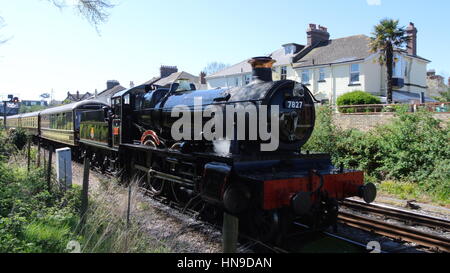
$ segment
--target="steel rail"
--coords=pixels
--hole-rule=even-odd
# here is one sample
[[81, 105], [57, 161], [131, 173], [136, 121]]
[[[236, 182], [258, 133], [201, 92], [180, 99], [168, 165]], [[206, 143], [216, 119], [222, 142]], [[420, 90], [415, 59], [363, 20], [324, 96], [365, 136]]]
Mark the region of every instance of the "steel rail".
[[450, 222], [445, 219], [438, 218], [420, 214], [415, 213], [400, 209], [377, 205], [371, 204], [367, 204], [362, 202], [351, 200], [345, 200], [340, 204], [344, 207], [360, 211], [368, 212], [374, 214], [380, 215], [392, 219], [403, 221], [410, 225], [417, 225], [424, 226], [436, 229], [437, 228], [441, 229], [446, 232], [450, 232]]
[[450, 239], [426, 233], [416, 230], [410, 228], [393, 225], [385, 222], [344, 212], [339, 212], [338, 221], [349, 226], [364, 230], [388, 237], [404, 241], [410, 242], [433, 249], [434, 250], [445, 252], [450, 252]]

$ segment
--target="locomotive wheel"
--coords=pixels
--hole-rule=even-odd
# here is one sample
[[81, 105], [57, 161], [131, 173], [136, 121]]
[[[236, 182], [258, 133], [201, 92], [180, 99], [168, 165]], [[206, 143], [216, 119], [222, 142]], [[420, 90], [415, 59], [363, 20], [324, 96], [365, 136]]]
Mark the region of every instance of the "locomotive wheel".
[[153, 143], [155, 142], [151, 140], [147, 140], [144, 144], [145, 146], [149, 146], [155, 148], [157, 147], [155, 143]]
[[259, 209], [251, 210], [249, 217], [248, 216], [249, 221], [248, 225], [250, 234], [249, 235], [258, 239], [264, 242], [275, 242], [281, 230], [281, 222], [279, 212], [275, 210], [267, 211]]
[[[147, 175], [147, 180], [150, 191], [156, 196], [158, 196], [162, 194], [164, 190], [165, 182], [164, 180], [158, 178], [150, 177], [150, 175]], [[152, 165], [152, 169], [157, 171], [161, 170], [161, 168], [157, 162], [154, 162]]]

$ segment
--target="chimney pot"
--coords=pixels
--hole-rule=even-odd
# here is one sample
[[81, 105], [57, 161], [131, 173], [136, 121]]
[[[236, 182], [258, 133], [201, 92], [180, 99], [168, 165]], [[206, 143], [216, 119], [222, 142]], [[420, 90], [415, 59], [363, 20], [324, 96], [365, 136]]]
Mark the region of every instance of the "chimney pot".
[[206, 73], [202, 71], [201, 73], [200, 71], [200, 83], [202, 84], [206, 84], [206, 80], [205, 76], [206, 78]]
[[312, 46], [320, 42], [327, 41], [330, 39], [330, 35], [327, 28], [323, 26], [319, 25], [319, 28], [317, 29], [315, 24], [310, 24], [310, 26], [307, 32], [307, 44], [308, 46]]

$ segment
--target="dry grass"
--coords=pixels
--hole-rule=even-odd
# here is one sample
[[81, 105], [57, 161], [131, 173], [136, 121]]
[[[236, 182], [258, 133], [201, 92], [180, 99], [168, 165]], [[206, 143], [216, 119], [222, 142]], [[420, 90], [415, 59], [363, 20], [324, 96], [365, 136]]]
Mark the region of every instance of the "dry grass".
[[138, 201], [138, 189], [135, 182], [130, 186], [130, 212], [129, 221], [127, 221], [128, 203], [128, 189], [118, 185], [116, 181], [103, 181], [100, 185], [99, 190], [94, 192], [90, 195], [91, 200], [85, 226], [77, 228], [80, 230], [79, 234], [83, 236], [84, 240], [82, 244], [82, 253], [160, 253], [168, 252], [168, 246], [162, 241], [154, 238], [148, 235], [143, 228], [131, 214], [136, 208]]

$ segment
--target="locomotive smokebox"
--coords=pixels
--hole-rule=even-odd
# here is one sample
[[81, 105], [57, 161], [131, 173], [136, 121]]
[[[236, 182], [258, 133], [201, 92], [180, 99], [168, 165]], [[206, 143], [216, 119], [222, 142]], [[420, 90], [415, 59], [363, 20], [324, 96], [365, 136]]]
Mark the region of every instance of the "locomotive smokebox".
[[252, 68], [252, 74], [253, 82], [269, 82], [273, 81], [272, 76], [272, 67], [273, 65], [276, 61], [269, 57], [255, 57], [250, 60], [249, 59], [249, 64], [251, 64]]

